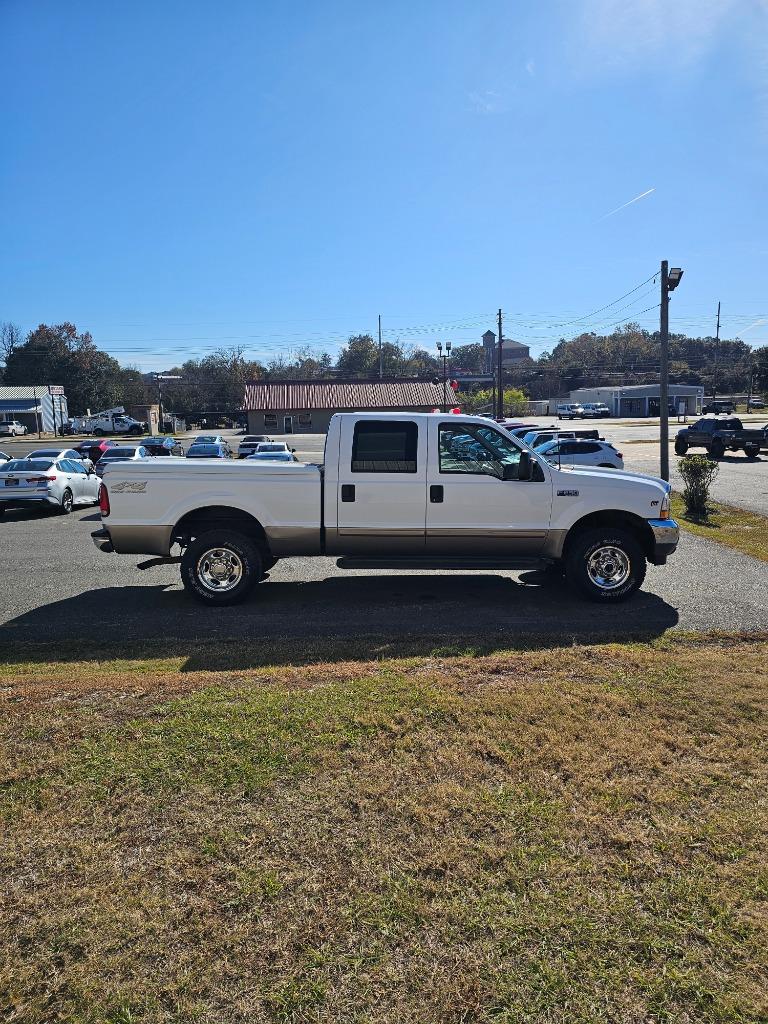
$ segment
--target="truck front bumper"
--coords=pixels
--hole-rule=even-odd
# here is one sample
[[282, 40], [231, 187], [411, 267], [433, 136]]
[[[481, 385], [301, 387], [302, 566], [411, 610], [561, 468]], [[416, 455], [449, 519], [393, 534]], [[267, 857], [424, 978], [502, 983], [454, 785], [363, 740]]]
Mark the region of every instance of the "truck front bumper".
[[652, 519], [648, 521], [654, 537], [653, 549], [649, 559], [653, 565], [661, 565], [665, 564], [668, 556], [674, 553], [679, 541], [679, 525], [672, 519]]
[[107, 529], [103, 527], [91, 534], [92, 540], [97, 549], [104, 553], [114, 553], [114, 547], [109, 533]]

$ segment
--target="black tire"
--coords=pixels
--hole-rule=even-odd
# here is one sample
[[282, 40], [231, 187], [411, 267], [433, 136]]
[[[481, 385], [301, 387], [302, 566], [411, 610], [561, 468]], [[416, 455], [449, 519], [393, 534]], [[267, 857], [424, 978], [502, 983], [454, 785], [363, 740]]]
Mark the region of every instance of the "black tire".
[[[247, 536], [234, 530], [216, 529], [197, 536], [186, 549], [181, 560], [181, 576], [184, 587], [195, 599], [207, 605], [224, 606], [239, 603], [245, 599], [253, 587], [263, 576], [263, 561], [256, 544]], [[220, 575], [229, 566], [232, 575], [226, 579]], [[213, 552], [221, 552], [221, 557], [214, 556]], [[211, 558], [205, 558], [210, 552]]]
[[3, 505], [4, 506], [0, 506], [0, 517], [4, 516], [4, 515], [6, 511], [6, 507]]
[[[646, 575], [646, 560], [640, 544], [630, 532], [622, 528], [601, 527], [588, 530], [576, 537], [570, 546], [566, 558], [566, 578], [573, 589], [588, 599], [602, 604], [615, 603], [625, 600], [641, 587]], [[599, 568], [596, 563], [602, 548], [602, 563], [606, 574], [604, 578], [612, 583], [602, 585], [598, 582]], [[596, 556], [595, 562], [589, 563]]]
[[70, 489], [66, 488], [63, 493], [60, 505], [60, 513], [63, 515], [69, 515], [73, 510], [74, 504], [73, 499], [73, 495]]
[[679, 456], [686, 456], [688, 449], [688, 445], [683, 441], [675, 441], [674, 449], [676, 454]]
[[616, 468], [611, 464], [606, 464], [598, 464], [598, 468], [609, 468], [611, 469]]
[[95, 429], [94, 431], [94, 435], [98, 437], [106, 436], [105, 435], [105, 431], [101, 429]]
[[759, 454], [760, 450], [760, 446], [746, 445], [744, 450], [747, 458], [752, 459], [756, 458]]
[[721, 459], [725, 454], [726, 448], [724, 442], [716, 439], [711, 444], [708, 452], [713, 459]]

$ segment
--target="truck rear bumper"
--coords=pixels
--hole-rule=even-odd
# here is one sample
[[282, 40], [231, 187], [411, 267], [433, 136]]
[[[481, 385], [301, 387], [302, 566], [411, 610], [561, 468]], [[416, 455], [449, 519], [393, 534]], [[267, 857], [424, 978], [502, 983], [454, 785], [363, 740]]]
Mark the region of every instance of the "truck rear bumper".
[[674, 553], [679, 541], [679, 527], [675, 520], [669, 519], [653, 519], [648, 521], [654, 536], [654, 543], [650, 559], [651, 563], [657, 565], [665, 564], [668, 556]]

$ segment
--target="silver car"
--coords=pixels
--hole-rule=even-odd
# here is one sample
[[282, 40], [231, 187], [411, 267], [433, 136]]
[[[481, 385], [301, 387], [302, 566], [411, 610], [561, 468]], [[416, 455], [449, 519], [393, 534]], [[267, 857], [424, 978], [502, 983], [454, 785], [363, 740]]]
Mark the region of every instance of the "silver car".
[[151, 458], [149, 452], [142, 446], [125, 446], [121, 445], [108, 448], [97, 461], [95, 471], [98, 477], [102, 477], [106, 465], [113, 461], [131, 461]]
[[26, 458], [30, 459], [43, 458], [47, 458], [55, 460], [61, 458], [74, 460], [82, 462], [86, 469], [91, 471], [95, 468], [93, 462], [84, 454], [74, 449], [48, 448], [37, 449], [29, 453]]
[[9, 507], [23, 507], [28, 505], [55, 506], [64, 514], [69, 514], [75, 505], [88, 505], [97, 503], [100, 483], [94, 472], [87, 470], [80, 461], [67, 459], [27, 458], [11, 460], [0, 465], [0, 515]]

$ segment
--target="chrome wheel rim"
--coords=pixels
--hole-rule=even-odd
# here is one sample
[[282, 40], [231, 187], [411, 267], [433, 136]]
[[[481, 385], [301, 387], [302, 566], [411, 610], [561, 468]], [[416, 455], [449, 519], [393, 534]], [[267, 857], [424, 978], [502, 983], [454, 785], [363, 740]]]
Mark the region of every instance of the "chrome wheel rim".
[[200, 557], [197, 564], [197, 575], [202, 585], [212, 593], [223, 593], [233, 590], [241, 581], [244, 574], [244, 568], [242, 560], [236, 552], [227, 548], [217, 547], [206, 551]]
[[73, 499], [71, 494], [68, 493], [63, 496], [62, 504], [63, 508], [67, 511], [71, 510], [73, 506]]
[[621, 548], [611, 545], [606, 545], [595, 550], [589, 557], [587, 563], [587, 571], [591, 582], [601, 590], [609, 591], [620, 587], [627, 582], [630, 576], [631, 568], [629, 557]]

